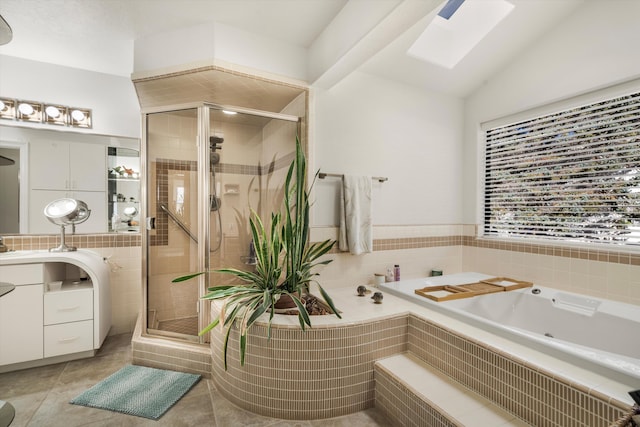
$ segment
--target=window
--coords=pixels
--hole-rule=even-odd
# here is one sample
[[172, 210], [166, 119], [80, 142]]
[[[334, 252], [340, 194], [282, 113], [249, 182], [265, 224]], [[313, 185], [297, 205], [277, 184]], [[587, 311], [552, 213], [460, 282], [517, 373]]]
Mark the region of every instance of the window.
[[484, 223], [483, 232], [485, 237], [549, 239], [576, 242], [591, 242], [633, 245], [640, 245], [640, 92], [628, 95], [485, 130]]

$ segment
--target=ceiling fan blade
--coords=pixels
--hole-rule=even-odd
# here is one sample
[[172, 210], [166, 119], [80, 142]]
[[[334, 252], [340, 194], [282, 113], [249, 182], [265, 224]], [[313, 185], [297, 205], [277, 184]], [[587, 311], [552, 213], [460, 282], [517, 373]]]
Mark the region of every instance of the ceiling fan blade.
[[11, 28], [4, 18], [0, 15], [0, 45], [4, 45], [8, 43], [12, 40], [13, 36], [13, 33]]
[[0, 155], [0, 166], [9, 166], [15, 164], [15, 162], [13, 159]]

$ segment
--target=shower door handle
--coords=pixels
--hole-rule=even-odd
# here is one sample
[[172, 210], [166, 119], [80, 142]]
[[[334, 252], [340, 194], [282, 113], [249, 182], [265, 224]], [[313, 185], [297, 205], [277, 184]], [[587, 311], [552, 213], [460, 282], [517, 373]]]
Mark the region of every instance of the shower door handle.
[[154, 217], [147, 217], [146, 220], [146, 229], [149, 230], [153, 230], [157, 227], [155, 226], [156, 218]]

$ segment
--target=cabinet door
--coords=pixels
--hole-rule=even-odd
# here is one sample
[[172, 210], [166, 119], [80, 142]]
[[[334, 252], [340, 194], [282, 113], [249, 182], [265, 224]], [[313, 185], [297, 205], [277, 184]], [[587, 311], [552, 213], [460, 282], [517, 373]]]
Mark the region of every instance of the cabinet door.
[[68, 143], [57, 141], [50, 142], [44, 141], [39, 141], [30, 144], [29, 161], [29, 169], [30, 185], [31, 189], [48, 189], [63, 190], [69, 188], [69, 150]]
[[74, 190], [91, 191], [99, 191], [106, 192], [107, 188], [106, 155], [106, 146], [95, 144], [70, 143], [69, 149], [70, 188]]
[[[71, 193], [71, 197], [85, 202], [91, 211], [89, 219], [76, 227], [76, 233], [82, 234], [93, 233], [103, 233], [108, 231], [107, 210], [107, 196], [105, 191], [98, 192], [92, 191], [75, 191]], [[66, 231], [71, 232], [69, 226]]]
[[43, 359], [43, 284], [16, 286], [15, 290], [0, 297], [0, 365], [16, 363], [39, 359]]
[[59, 233], [60, 227], [51, 223], [44, 214], [44, 208], [51, 202], [60, 198], [71, 197], [71, 193], [65, 191], [43, 190], [31, 190], [29, 194], [29, 218], [28, 233], [33, 234], [52, 234]]

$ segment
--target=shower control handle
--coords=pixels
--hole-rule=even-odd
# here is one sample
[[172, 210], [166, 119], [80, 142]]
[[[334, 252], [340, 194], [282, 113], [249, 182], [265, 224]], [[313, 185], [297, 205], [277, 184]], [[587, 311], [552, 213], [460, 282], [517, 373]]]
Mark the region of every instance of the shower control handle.
[[156, 218], [154, 217], [147, 217], [146, 220], [146, 229], [149, 230], [153, 230], [157, 227], [155, 226]]

